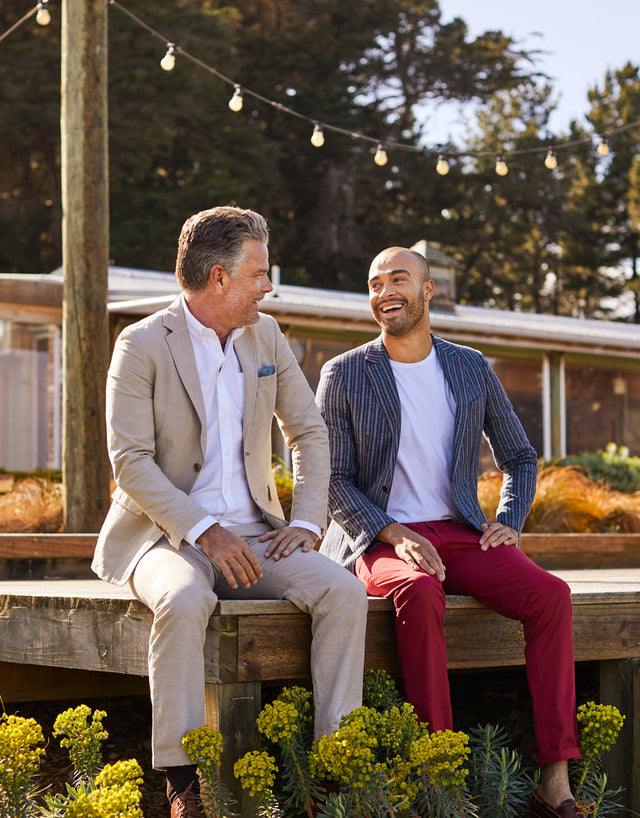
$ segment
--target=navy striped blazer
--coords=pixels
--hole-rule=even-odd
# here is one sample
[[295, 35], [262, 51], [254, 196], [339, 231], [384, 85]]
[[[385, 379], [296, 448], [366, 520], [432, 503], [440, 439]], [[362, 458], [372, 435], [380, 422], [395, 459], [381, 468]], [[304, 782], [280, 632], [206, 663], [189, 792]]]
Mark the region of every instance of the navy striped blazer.
[[[332, 473], [329, 492], [329, 510], [332, 520], [320, 550], [334, 560], [352, 569], [356, 559], [375, 539], [376, 534], [393, 520], [386, 512], [399, 444], [401, 416], [400, 402], [393, 373], [381, 338], [375, 340], [328, 361], [323, 367], [316, 399], [329, 430]], [[504, 474], [497, 520], [520, 532], [534, 497], [537, 477], [537, 456], [499, 380], [482, 354], [474, 349], [454, 344], [432, 335], [435, 350], [456, 402], [451, 482], [459, 519], [479, 529], [486, 520], [476, 497], [480, 447], [483, 431], [487, 438], [497, 466]], [[424, 424], [429, 423], [429, 407], [425, 406]]]

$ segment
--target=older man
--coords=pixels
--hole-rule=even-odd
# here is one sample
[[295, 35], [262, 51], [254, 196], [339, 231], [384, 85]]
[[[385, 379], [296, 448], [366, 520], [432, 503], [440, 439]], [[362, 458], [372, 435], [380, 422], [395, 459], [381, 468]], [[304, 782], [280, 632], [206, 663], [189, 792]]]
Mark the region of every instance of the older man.
[[[259, 313], [259, 302], [270, 291], [267, 223], [258, 213], [233, 207], [219, 207], [196, 214], [185, 222], [180, 236], [176, 272], [183, 292], [169, 307], [125, 329], [118, 338], [108, 376], [107, 401], [108, 446], [117, 488], [98, 542], [93, 568], [100, 577], [117, 584], [129, 583], [135, 595], [154, 612], [149, 649], [149, 672], [153, 714], [153, 767], [165, 770], [172, 818], [201, 818], [196, 770], [180, 744], [185, 733], [205, 723], [204, 643], [207, 624], [219, 598], [285, 598], [312, 615], [311, 657], [317, 735], [337, 730], [341, 716], [360, 705], [367, 606], [365, 588], [352, 575], [313, 549], [325, 526], [329, 460], [326, 429], [307, 382], [274, 319]], [[291, 523], [284, 519], [271, 469], [271, 429], [274, 413], [293, 453], [294, 483]]]

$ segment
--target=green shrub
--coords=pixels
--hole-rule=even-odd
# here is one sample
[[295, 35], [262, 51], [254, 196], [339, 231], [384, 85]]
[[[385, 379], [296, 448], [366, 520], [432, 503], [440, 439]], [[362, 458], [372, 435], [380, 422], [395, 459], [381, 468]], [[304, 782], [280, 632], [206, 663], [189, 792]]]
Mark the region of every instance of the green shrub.
[[615, 443], [610, 442], [605, 449], [594, 452], [585, 452], [579, 455], [570, 455], [553, 463], [560, 466], [572, 465], [583, 469], [587, 476], [596, 482], [600, 482], [620, 492], [629, 493], [640, 491], [640, 457], [630, 456], [629, 449], [625, 446], [618, 447]]
[[[311, 693], [302, 687], [285, 688], [275, 700], [264, 707], [256, 724], [269, 747], [251, 751], [236, 762], [234, 772], [242, 785], [257, 801], [261, 818], [407, 818], [516, 818], [523, 814], [536, 783], [516, 751], [508, 747], [508, 737], [504, 727], [480, 726], [466, 733], [447, 730], [429, 734], [427, 726], [419, 723], [412, 706], [400, 700], [395, 684], [385, 671], [365, 671], [365, 701], [376, 702], [376, 706], [364, 705], [343, 718], [338, 731], [313, 741], [310, 728], [312, 724]], [[615, 707], [589, 702], [578, 710], [583, 760], [571, 766], [576, 796], [589, 803], [590, 815], [599, 818], [621, 809], [615, 800], [621, 790], [610, 790], [599, 759], [616, 740], [624, 718]], [[217, 780], [220, 739], [211, 730], [206, 735], [202, 728], [187, 734], [182, 744], [199, 768], [206, 793], [221, 788]], [[232, 805], [229, 801], [224, 809], [207, 812], [208, 818], [233, 818]], [[208, 740], [213, 742], [211, 754], [205, 749]], [[196, 753], [189, 749], [194, 743], [199, 747]]]

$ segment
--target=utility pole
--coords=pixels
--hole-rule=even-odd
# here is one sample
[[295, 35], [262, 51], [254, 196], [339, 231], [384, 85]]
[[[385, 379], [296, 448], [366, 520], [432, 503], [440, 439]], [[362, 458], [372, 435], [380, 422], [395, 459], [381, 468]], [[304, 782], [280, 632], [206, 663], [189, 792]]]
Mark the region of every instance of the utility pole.
[[63, 311], [63, 468], [65, 532], [97, 532], [107, 512], [109, 501], [109, 473], [104, 415], [106, 372], [109, 356], [107, 304], [109, 244], [107, 78], [107, 0], [62, 0], [61, 155], [63, 220], [62, 224], [64, 284]]

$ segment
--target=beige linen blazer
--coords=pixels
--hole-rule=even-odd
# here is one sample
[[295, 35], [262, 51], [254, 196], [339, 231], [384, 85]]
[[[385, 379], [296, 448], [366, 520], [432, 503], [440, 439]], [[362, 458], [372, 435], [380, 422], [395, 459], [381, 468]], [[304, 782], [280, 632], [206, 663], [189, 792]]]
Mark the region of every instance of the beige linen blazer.
[[[176, 549], [180, 548], [188, 531], [209, 512], [188, 495], [204, 462], [206, 429], [205, 410], [196, 363], [180, 297], [167, 308], [126, 328], [117, 339], [107, 379], [107, 435], [109, 454], [117, 487], [110, 509], [98, 537], [92, 568], [101, 578], [120, 585], [126, 583], [141, 556], [164, 534]], [[324, 530], [327, 519], [327, 495], [330, 470], [327, 431], [310, 388], [274, 318], [261, 314], [257, 323], [246, 328], [234, 343], [244, 378], [243, 457], [249, 489], [266, 522], [275, 528], [286, 525], [272, 472], [271, 428], [274, 412], [292, 455], [295, 480], [291, 518], [309, 521]]]

